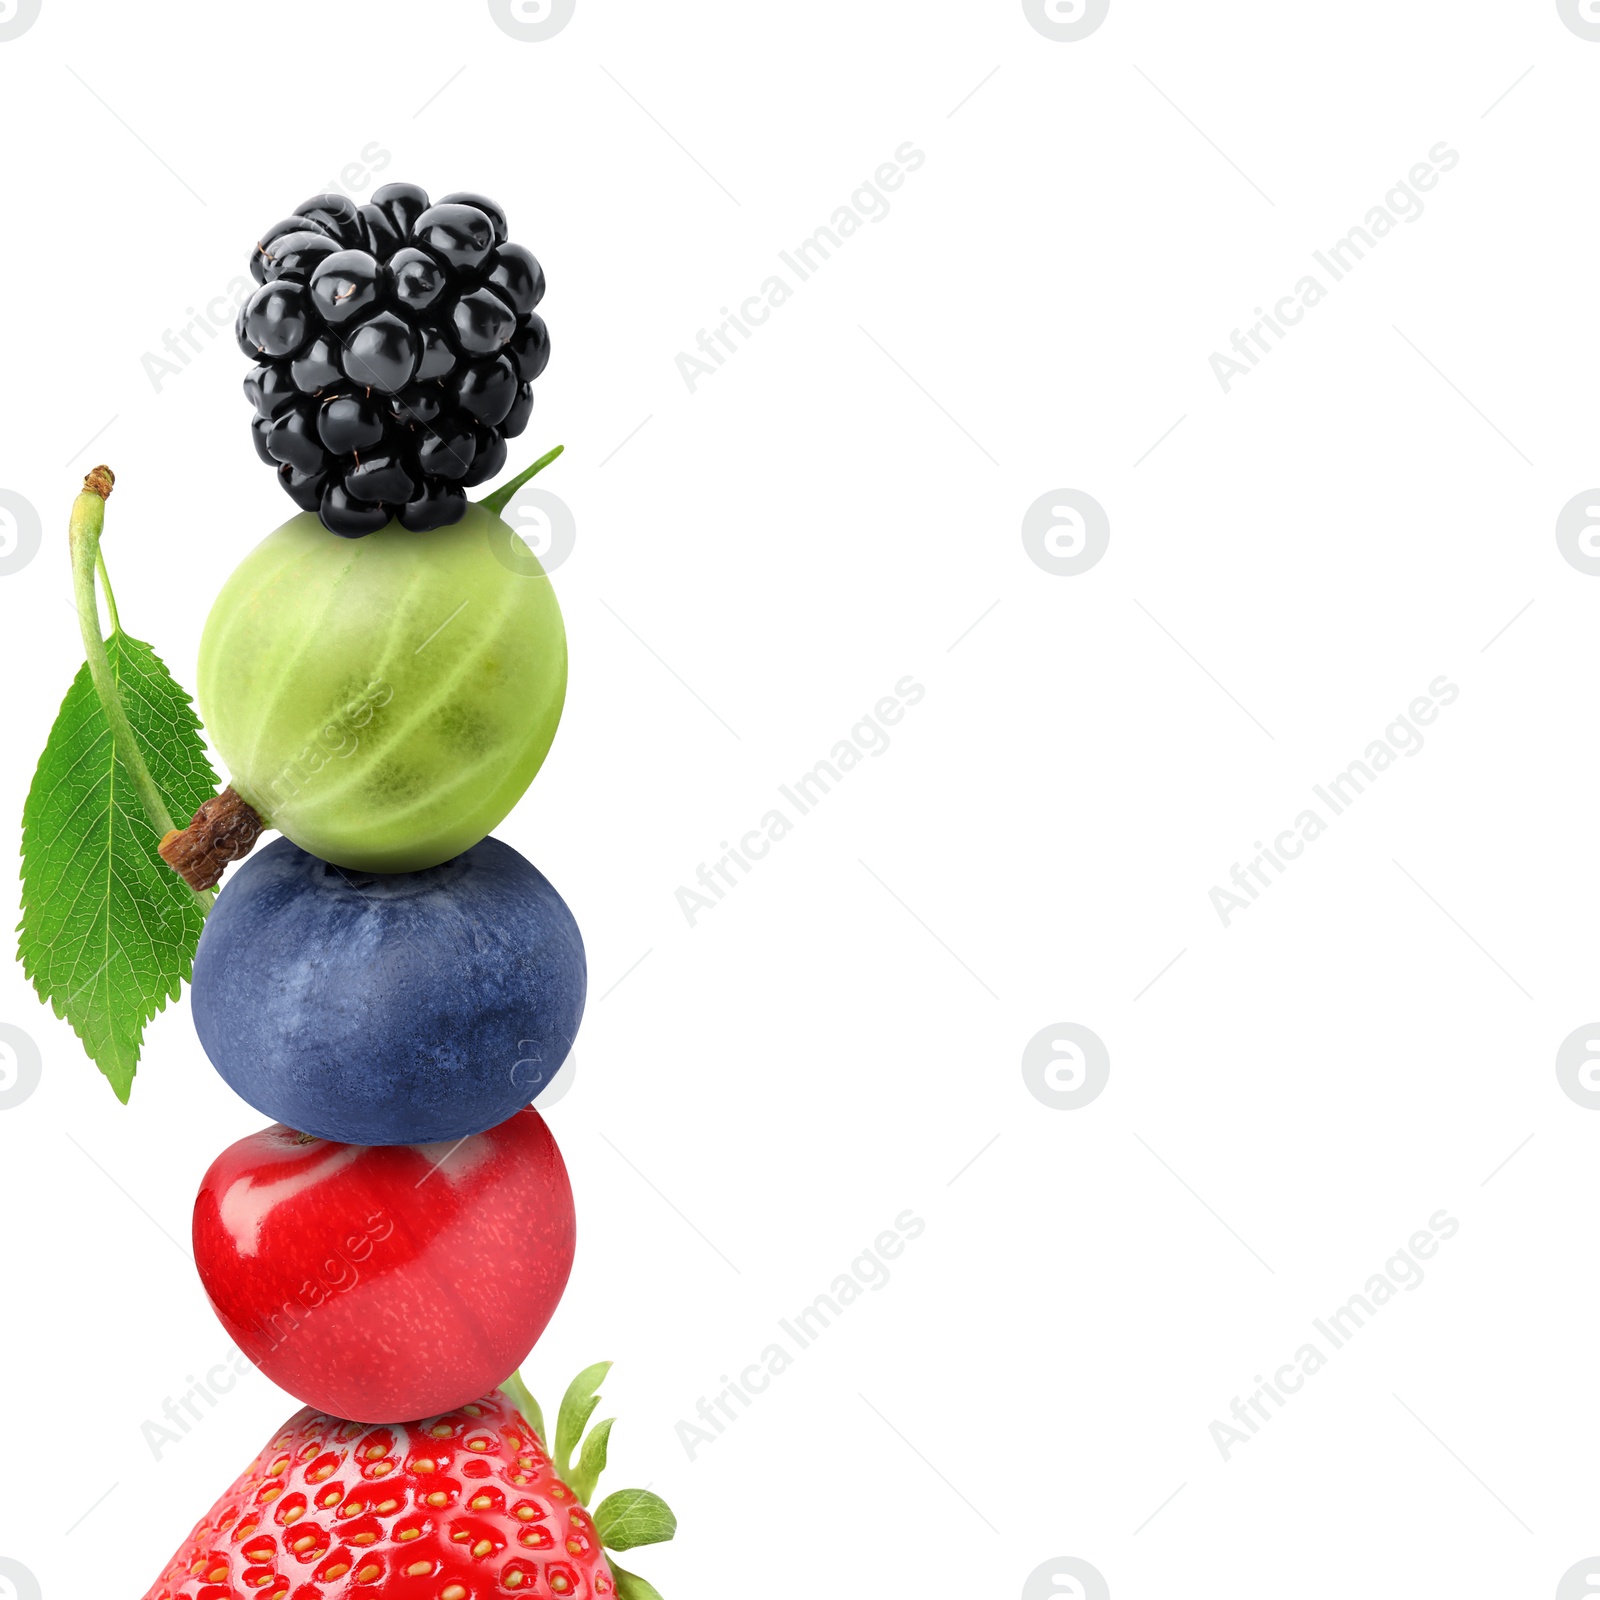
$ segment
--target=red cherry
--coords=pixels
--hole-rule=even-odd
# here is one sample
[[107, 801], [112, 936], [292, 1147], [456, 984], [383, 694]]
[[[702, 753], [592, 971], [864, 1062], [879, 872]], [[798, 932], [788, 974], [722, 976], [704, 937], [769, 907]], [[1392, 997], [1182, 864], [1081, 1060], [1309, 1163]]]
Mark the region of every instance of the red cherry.
[[312, 1140], [278, 1124], [240, 1141], [218, 1156], [204, 1178], [194, 1209], [193, 1238], [197, 1267], [214, 1310], [242, 1351], [273, 1381], [320, 1412], [365, 1423], [396, 1422], [450, 1411], [492, 1390], [519, 1366], [547, 1324], [564, 1290], [574, 1256], [575, 1224], [570, 1184], [559, 1152], [543, 1119], [530, 1107], [485, 1132], [450, 1145], [358, 1147]]

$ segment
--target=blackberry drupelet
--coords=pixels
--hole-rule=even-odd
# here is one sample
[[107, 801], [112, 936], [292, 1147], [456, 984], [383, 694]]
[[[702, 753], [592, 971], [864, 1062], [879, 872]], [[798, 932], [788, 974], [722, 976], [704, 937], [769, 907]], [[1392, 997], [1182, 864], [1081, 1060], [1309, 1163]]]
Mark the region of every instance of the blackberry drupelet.
[[528, 249], [509, 242], [504, 211], [485, 196], [459, 191], [434, 204], [419, 186], [397, 183], [384, 186], [363, 206], [339, 194], [318, 195], [266, 231], [255, 248], [250, 267], [259, 287], [240, 310], [238, 344], [257, 364], [245, 380], [257, 453], [276, 469], [286, 493], [336, 534], [355, 538], [383, 527], [394, 517], [409, 530], [422, 531], [460, 521], [467, 508], [466, 489], [499, 473], [507, 457], [505, 440], [523, 433], [532, 411], [532, 383], [549, 361], [549, 333], [535, 309], [545, 290], [543, 270]]

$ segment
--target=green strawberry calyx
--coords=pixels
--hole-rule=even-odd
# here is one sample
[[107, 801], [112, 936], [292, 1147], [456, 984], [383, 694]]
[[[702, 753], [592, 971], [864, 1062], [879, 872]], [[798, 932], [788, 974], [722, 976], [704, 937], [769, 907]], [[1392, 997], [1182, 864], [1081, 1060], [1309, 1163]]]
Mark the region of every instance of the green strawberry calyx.
[[[583, 1370], [567, 1388], [559, 1408], [553, 1449], [540, 1406], [517, 1371], [500, 1386], [502, 1392], [542, 1441], [557, 1474], [582, 1504], [587, 1506], [606, 1467], [610, 1436], [615, 1418], [604, 1419], [588, 1430], [589, 1421], [600, 1402], [599, 1386], [611, 1369], [611, 1362], [599, 1362]], [[625, 1489], [611, 1492], [592, 1511], [596, 1529], [608, 1554], [672, 1540], [677, 1528], [676, 1517], [661, 1497], [646, 1489]], [[617, 1586], [618, 1600], [662, 1600], [657, 1590], [645, 1580], [609, 1561]]]

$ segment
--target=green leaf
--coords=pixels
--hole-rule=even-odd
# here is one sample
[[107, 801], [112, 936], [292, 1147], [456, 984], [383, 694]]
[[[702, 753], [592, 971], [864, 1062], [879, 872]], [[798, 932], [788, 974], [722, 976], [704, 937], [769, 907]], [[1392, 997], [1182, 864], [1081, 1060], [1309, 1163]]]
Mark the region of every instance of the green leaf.
[[658, 1591], [644, 1579], [610, 1563], [613, 1576], [616, 1581], [616, 1592], [619, 1600], [663, 1600]]
[[[127, 769], [114, 752], [112, 734], [85, 663], [65, 697], [34, 776], [23, 814], [23, 892], [18, 955], [37, 992], [71, 1025], [121, 1101], [129, 1098], [146, 1024], [188, 980], [205, 915], [194, 895], [157, 855], [157, 838]], [[114, 629], [105, 646], [126, 713], [155, 784], [174, 816], [186, 819], [218, 789], [188, 697], [149, 646]]]
[[609, 1438], [615, 1419], [605, 1419], [596, 1425], [584, 1439], [579, 1462], [567, 1479], [569, 1486], [583, 1504], [587, 1505], [594, 1493], [599, 1479], [606, 1467]]
[[644, 1545], [669, 1541], [674, 1537], [677, 1527], [675, 1515], [661, 1498], [649, 1490], [627, 1489], [614, 1492], [603, 1501], [594, 1513], [594, 1520], [602, 1542], [607, 1548], [622, 1551]]
[[611, 1368], [611, 1362], [600, 1362], [584, 1370], [570, 1384], [560, 1404], [557, 1426], [555, 1464], [560, 1477], [565, 1481], [570, 1475], [572, 1453], [577, 1447], [589, 1420], [599, 1403], [598, 1387]]
[[508, 1397], [527, 1423], [531, 1426], [548, 1452], [548, 1447], [542, 1410], [521, 1376], [519, 1369], [499, 1387]]

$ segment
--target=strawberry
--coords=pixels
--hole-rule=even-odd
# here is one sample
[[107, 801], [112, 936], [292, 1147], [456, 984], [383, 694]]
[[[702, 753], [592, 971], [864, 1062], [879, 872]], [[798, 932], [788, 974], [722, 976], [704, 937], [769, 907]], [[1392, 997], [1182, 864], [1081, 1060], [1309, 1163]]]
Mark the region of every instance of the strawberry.
[[676, 1520], [660, 1498], [644, 1490], [619, 1490], [590, 1512], [584, 1509], [606, 1460], [610, 1419], [590, 1430], [575, 1466], [570, 1459], [600, 1398], [595, 1391], [610, 1365], [602, 1362], [579, 1375], [562, 1400], [554, 1461], [543, 1443], [543, 1416], [518, 1377], [480, 1401], [423, 1421], [375, 1426], [349, 1422], [307, 1408], [294, 1415], [186, 1539], [144, 1600], [487, 1600], [520, 1592], [550, 1600], [661, 1600], [651, 1585], [608, 1562], [603, 1546], [619, 1550], [672, 1538]]

